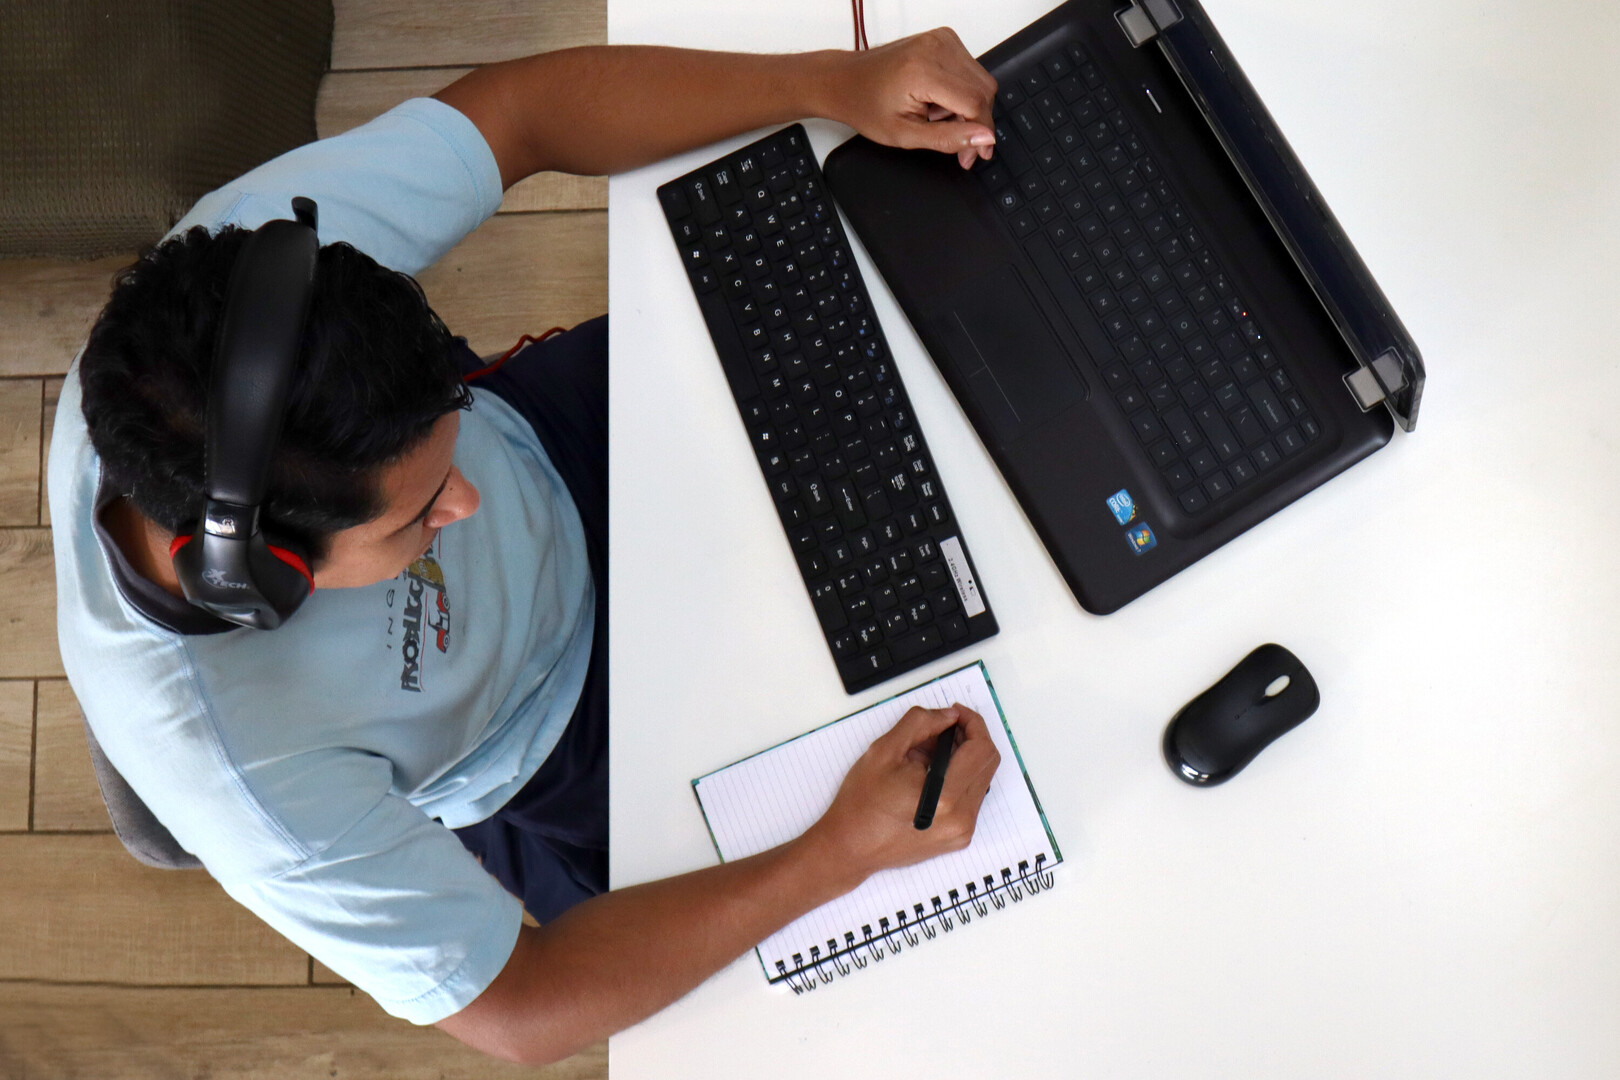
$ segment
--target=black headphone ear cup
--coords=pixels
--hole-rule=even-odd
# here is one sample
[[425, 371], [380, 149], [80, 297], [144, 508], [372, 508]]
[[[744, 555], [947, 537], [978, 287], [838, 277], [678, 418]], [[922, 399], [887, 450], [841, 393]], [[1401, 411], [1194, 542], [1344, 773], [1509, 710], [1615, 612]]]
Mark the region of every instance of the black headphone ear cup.
[[[311, 564], [305, 545], [289, 537], [268, 531], [263, 538], [265, 549], [284, 569], [293, 571], [303, 591], [303, 598], [314, 592], [315, 586]], [[282, 571], [272, 571], [279, 575]], [[288, 578], [289, 586], [293, 579]]]
[[258, 629], [275, 629], [296, 611], [314, 590], [313, 577], [300, 545], [271, 545], [261, 532], [243, 540], [203, 533], [177, 537], [169, 549], [177, 578], [188, 601], [230, 621]]
[[269, 544], [261, 534], [253, 540], [250, 550], [250, 557], [255, 583], [264, 601], [276, 614], [278, 624], [292, 615], [314, 590], [313, 578], [302, 556], [283, 546]]

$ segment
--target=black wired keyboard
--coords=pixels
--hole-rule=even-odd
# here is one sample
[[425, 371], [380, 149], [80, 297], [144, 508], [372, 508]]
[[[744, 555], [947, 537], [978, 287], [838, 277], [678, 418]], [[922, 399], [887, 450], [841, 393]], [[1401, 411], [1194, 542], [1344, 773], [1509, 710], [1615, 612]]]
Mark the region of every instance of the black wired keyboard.
[[1077, 42], [1058, 43], [1001, 74], [994, 115], [997, 140], [994, 158], [975, 169], [1016, 243], [1023, 247], [1076, 326], [1089, 322], [1106, 332], [1115, 354], [1098, 358], [1102, 380], [1172, 495], [1189, 516], [1210, 510], [1321, 436], [1321, 427], [1264, 335], [1261, 319], [1238, 294], [1222, 264], [1189, 219], [1182, 200], [1117, 103], [1093, 57]]
[[793, 125], [661, 186], [657, 191], [724, 371], [844, 685], [851, 694], [993, 635], [998, 629], [880, 328], [802, 125]]

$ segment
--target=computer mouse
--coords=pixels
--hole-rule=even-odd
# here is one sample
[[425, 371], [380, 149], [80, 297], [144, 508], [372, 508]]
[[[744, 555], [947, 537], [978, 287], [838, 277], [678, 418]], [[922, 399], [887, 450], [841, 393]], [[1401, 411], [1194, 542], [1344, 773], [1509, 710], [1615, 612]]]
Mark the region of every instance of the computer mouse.
[[1212, 686], [1187, 703], [1171, 720], [1164, 734], [1163, 751], [1172, 771], [1184, 781], [1199, 786], [1212, 786], [1228, 780], [1255, 758], [1265, 747], [1315, 713], [1321, 699], [1312, 675], [1290, 651], [1277, 644], [1265, 644], [1254, 650]]

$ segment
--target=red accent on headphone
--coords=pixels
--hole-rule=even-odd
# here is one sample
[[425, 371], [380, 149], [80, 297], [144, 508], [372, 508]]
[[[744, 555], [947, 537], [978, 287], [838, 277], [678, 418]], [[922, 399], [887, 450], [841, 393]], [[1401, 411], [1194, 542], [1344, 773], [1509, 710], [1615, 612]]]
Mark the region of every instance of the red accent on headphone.
[[[274, 545], [266, 544], [268, 551], [275, 557], [300, 573], [309, 584], [309, 594], [313, 594], [315, 587], [312, 574], [304, 560], [290, 550]], [[185, 534], [174, 537], [169, 549], [169, 555], [172, 561], [179, 551], [192, 539], [194, 534]]]
[[313, 594], [315, 586], [311, 572], [303, 560], [296, 554], [284, 548], [267, 544], [267, 548], [271, 554], [300, 573], [307, 580], [309, 587], [309, 594]]
[[474, 371], [464, 376], [464, 381], [469, 382], [490, 374], [497, 370], [503, 365], [516, 353], [527, 344], [542, 342], [556, 334], [566, 332], [564, 327], [553, 327], [537, 337], [526, 334], [522, 335], [517, 343], [490, 365]]

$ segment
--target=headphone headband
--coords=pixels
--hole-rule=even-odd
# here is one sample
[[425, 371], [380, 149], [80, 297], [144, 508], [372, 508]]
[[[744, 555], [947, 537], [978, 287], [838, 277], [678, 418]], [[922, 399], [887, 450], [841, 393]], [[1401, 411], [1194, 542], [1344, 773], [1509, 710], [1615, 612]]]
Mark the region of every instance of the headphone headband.
[[207, 495], [200, 536], [178, 538], [172, 555], [186, 600], [226, 620], [265, 630], [279, 626], [314, 588], [305, 559], [295, 551], [266, 544], [258, 518], [273, 454], [279, 438], [312, 296], [318, 247], [315, 202], [303, 197], [293, 199], [294, 220], [267, 221], [249, 237], [234, 262], [216, 344], [214, 369], [207, 410], [204, 478]]

